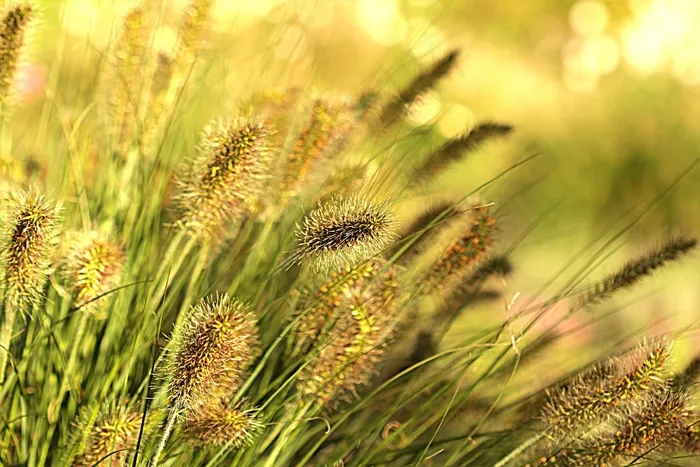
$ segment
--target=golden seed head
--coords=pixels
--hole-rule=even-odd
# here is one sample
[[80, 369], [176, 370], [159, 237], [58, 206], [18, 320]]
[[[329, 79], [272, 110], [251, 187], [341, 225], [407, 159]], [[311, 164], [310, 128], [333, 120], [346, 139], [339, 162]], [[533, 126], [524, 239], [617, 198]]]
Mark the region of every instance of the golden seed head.
[[239, 106], [239, 113], [244, 116], [251, 117], [255, 116], [263, 119], [268, 126], [277, 129], [276, 133], [269, 139], [273, 147], [283, 147], [285, 138], [290, 131], [294, 108], [298, 105], [301, 93], [299, 89], [295, 88], [291, 88], [284, 91], [274, 91], [254, 94], [242, 100]]
[[299, 346], [309, 349], [311, 361], [300, 373], [297, 386], [302, 395], [322, 403], [337, 403], [339, 399], [346, 399], [375, 372], [384, 347], [391, 336], [396, 323], [400, 299], [396, 267], [379, 258], [375, 258], [354, 268], [335, 273], [314, 292], [306, 294], [300, 302], [299, 312], [304, 315], [300, 318], [297, 339]]
[[79, 232], [73, 240], [63, 268], [64, 277], [68, 285], [74, 289], [74, 306], [84, 306], [88, 312], [95, 312], [100, 304], [94, 300], [118, 286], [124, 262], [124, 255], [121, 249], [98, 231]]
[[186, 8], [182, 22], [178, 34], [178, 42], [176, 50], [176, 60], [180, 68], [185, 67], [194, 60], [200, 51], [204, 34], [204, 30], [209, 14], [214, 2], [213, 0], [193, 0], [190, 5]]
[[6, 298], [10, 304], [21, 308], [38, 300], [46, 280], [59, 229], [57, 208], [53, 202], [36, 193], [20, 191], [12, 194], [3, 248], [4, 254]]
[[[542, 418], [548, 426], [549, 433], [556, 438], [573, 437], [582, 429], [611, 416], [622, 406], [642, 400], [649, 394], [649, 390], [664, 384], [665, 365], [670, 355], [669, 345], [663, 342], [658, 342], [639, 349], [621, 358], [616, 358], [600, 369], [594, 368], [591, 372], [585, 373], [570, 384], [549, 394], [549, 400], [542, 412]], [[612, 367], [613, 371], [602, 371]]]
[[492, 244], [495, 230], [495, 220], [490, 216], [488, 207], [473, 207], [470, 212], [470, 218], [468, 232], [455, 242], [451, 244], [443, 255], [433, 266], [428, 274], [426, 292], [430, 292], [446, 284], [446, 282], [470, 271], [481, 262]]
[[179, 190], [177, 201], [182, 215], [179, 224], [194, 234], [209, 238], [220, 236], [228, 221], [239, 218], [251, 211], [262, 191], [270, 169], [270, 150], [267, 139], [273, 130], [263, 123], [220, 119], [210, 123], [203, 132], [197, 156], [183, 169], [184, 175], [178, 180]]
[[222, 447], [230, 445], [236, 448], [240, 448], [250, 444], [263, 429], [264, 425], [259, 420], [259, 410], [254, 408], [245, 408], [243, 403], [231, 408], [223, 401], [205, 406], [197, 417], [187, 420], [184, 431], [184, 435], [188, 442], [194, 445], [200, 445], [216, 447]]
[[221, 398], [228, 398], [238, 387], [243, 373], [254, 359], [258, 341], [255, 320], [248, 306], [223, 294], [201, 300], [199, 304], [191, 309], [181, 329], [176, 330], [173, 339], [173, 353], [167, 366], [167, 373], [170, 379], [167, 390], [175, 410], [185, 410], [197, 413], [205, 406]]
[[405, 114], [412, 104], [427, 92], [435, 87], [440, 79], [446, 75], [454, 68], [459, 54], [458, 50], [453, 50], [417, 75], [412, 81], [388, 101], [378, 110], [379, 114], [376, 120], [375, 124], [382, 128], [389, 127], [398, 122]]
[[109, 408], [99, 415], [94, 424], [88, 423], [89, 415], [88, 410], [82, 413], [81, 420], [75, 432], [81, 439], [80, 452], [73, 461], [72, 465], [76, 467], [85, 467], [92, 466], [101, 461], [99, 465], [110, 466], [119, 466], [126, 465], [127, 458], [131, 455], [136, 446], [142, 420], [142, 414], [122, 406]]
[[377, 202], [363, 198], [348, 197], [350, 198], [335, 198], [320, 206], [309, 214], [297, 231], [298, 247], [290, 261], [297, 262], [308, 258], [312, 259], [315, 269], [320, 270], [352, 266], [359, 262], [375, 256], [381, 252], [394, 237], [395, 218], [388, 201]]
[[576, 309], [589, 305], [599, 303], [610, 298], [619, 291], [633, 286], [642, 279], [668, 263], [679, 259], [694, 249], [697, 244], [697, 238], [678, 236], [669, 239], [642, 255], [627, 262], [616, 272], [606, 277], [578, 299], [577, 304], [572, 308]]
[[117, 149], [122, 154], [126, 152], [136, 136], [138, 125], [144, 56], [149, 44], [149, 36], [146, 26], [146, 13], [140, 8], [135, 8], [126, 15], [119, 35], [115, 42], [113, 63], [107, 68], [103, 85], [109, 108], [109, 123], [108, 128]]
[[322, 159], [330, 156], [336, 151], [342, 149], [344, 141], [351, 129], [351, 110], [349, 106], [342, 104], [333, 104], [321, 99], [316, 99], [312, 104], [310, 115], [293, 145], [288, 155], [281, 183], [281, 188], [284, 200], [298, 194], [314, 166]]
[[569, 449], [559, 457], [559, 462], [552, 465], [588, 466], [599, 465], [616, 465], [620, 461], [627, 461], [637, 455], [643, 455], [652, 449], [659, 450], [669, 447], [682, 440], [683, 434], [694, 421], [693, 413], [688, 404], [688, 395], [665, 389], [649, 396], [646, 400], [642, 401], [621, 418], [616, 427], [601, 436], [574, 449]]
[[36, 16], [36, 9], [29, 3], [21, 3], [4, 10], [0, 25], [0, 110], [5, 113], [12, 96], [17, 71], [27, 40], [28, 29]]

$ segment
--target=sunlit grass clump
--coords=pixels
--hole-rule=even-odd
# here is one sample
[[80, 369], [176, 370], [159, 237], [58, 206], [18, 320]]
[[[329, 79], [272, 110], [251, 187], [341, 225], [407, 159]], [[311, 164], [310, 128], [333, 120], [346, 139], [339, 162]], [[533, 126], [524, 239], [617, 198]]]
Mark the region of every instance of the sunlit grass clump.
[[[693, 404], [700, 372], [700, 357], [693, 355], [686, 366], [677, 365], [677, 349], [694, 339], [695, 328], [632, 326], [619, 318], [615, 294], [645, 285], [652, 273], [694, 254], [695, 236], [674, 234], [609, 272], [606, 260], [635, 221], [606, 233], [597, 252], [572, 251], [569, 266], [556, 271], [539, 291], [514, 289], [520, 263], [541, 260], [527, 256], [528, 236], [540, 221], [523, 218], [519, 203], [531, 201], [511, 177], [534, 158], [511, 162], [494, 156], [486, 168], [473, 156], [505, 142], [517, 158], [511, 123], [481, 119], [444, 139], [432, 124], [416, 126], [403, 119], [468, 58], [453, 49], [422, 67], [387, 59], [370, 77], [340, 91], [316, 83], [308, 72], [309, 87], [277, 72], [266, 60], [280, 38], [261, 41], [257, 34], [289, 26], [300, 2], [276, 7], [263, 27], [244, 31], [248, 39], [230, 40], [221, 1], [193, 0], [176, 9], [167, 2], [146, 0], [121, 7], [111, 31], [100, 23], [84, 45], [78, 34], [85, 25], [67, 5], [43, 5], [49, 37], [36, 69], [47, 70], [43, 98], [0, 121], [0, 201], [2, 206], [2, 305], [0, 319], [0, 466], [390, 466], [623, 465], [637, 458], [683, 462], [700, 452], [698, 413]], [[38, 10], [33, 4], [11, 1], [0, 18], [0, 106], [5, 116]], [[447, 174], [460, 178], [460, 186], [444, 188]], [[614, 325], [616, 342], [600, 337]]]

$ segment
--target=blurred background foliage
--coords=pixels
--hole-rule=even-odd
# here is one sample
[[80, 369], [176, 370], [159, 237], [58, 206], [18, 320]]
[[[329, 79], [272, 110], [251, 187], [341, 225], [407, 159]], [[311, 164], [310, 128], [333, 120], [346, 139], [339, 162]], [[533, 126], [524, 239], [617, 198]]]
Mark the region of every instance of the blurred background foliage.
[[[515, 274], [506, 282], [507, 299], [538, 300], [537, 291], [552, 279], [562, 280], [558, 272], [564, 265], [577, 265], [573, 255], [584, 246], [610, 238], [612, 231], [639, 215], [700, 156], [700, 2], [696, 0], [563, 1], [525, 0], [218, 0], [215, 6], [196, 80], [202, 81], [182, 97], [164, 150], [190, 152], [204, 123], [213, 116], [235, 112], [239, 100], [252, 92], [298, 86], [310, 93], [350, 95], [376, 87], [394, 89], [406, 83], [416, 72], [452, 48], [462, 50], [458, 69], [410, 112], [409, 124], [392, 150], [402, 151], [407, 161], [426, 152], [438, 142], [478, 123], [490, 119], [514, 124], [516, 137], [493, 144], [448, 172], [434, 192], [463, 195], [522, 159], [538, 155], [484, 190], [482, 199], [500, 206], [501, 246], [529, 232], [514, 252]], [[25, 108], [15, 118], [41, 130], [50, 117], [58, 117], [69, 129], [79, 119], [96, 111], [89, 106], [99, 89], [100, 73], [109, 64], [104, 55], [134, 1], [45, 0], [42, 30], [36, 37], [31, 61], [23, 66], [22, 93]], [[605, 310], [575, 315], [554, 331], [567, 336], [559, 347], [595, 358], [627, 338], [688, 328], [677, 348], [680, 366], [700, 340], [694, 330], [700, 304], [700, 257], [696, 254], [637, 292], [629, 293], [606, 307], [624, 309], [604, 319]], [[700, 233], [700, 168], [694, 168], [656, 202], [624, 236], [614, 242], [615, 251], [591, 276], [600, 277], [671, 232]], [[163, 18], [152, 47], [169, 51], [176, 39], [176, 27], [187, 0], [149, 1]], [[43, 179], [51, 180], [46, 157], [53, 149], [43, 143], [52, 139], [28, 134], [13, 141]], [[455, 329], [455, 335], [504, 318], [506, 306], [493, 304], [472, 310]], [[568, 365], [570, 352], [551, 352], [537, 362], [552, 369]], [[420, 196], [404, 206], [406, 218], [430, 200]], [[569, 308], [563, 303], [558, 313], [551, 313], [542, 326], [554, 324]], [[543, 373], [522, 372], [524, 378], [540, 379]]]

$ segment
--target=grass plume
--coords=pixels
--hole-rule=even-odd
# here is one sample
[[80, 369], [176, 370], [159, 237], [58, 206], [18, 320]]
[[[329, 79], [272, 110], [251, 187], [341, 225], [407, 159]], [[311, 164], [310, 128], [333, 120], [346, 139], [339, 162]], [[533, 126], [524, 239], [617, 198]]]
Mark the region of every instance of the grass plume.
[[220, 403], [212, 404], [205, 407], [198, 416], [187, 421], [183, 433], [187, 441], [197, 446], [222, 447], [229, 444], [238, 449], [252, 442], [255, 437], [262, 431], [263, 425], [258, 419], [258, 410], [254, 408], [246, 408], [239, 404], [234, 407], [230, 407], [222, 401]]
[[4, 9], [0, 23], [0, 113], [6, 115], [12, 102], [13, 93], [18, 67], [22, 60], [22, 56], [25, 52], [30, 27], [37, 14], [36, 9], [31, 3], [23, 2]]
[[271, 156], [267, 138], [274, 130], [263, 123], [252, 121], [218, 119], [210, 123], [203, 131], [197, 154], [183, 170], [183, 174], [178, 181], [179, 191], [176, 200], [181, 216], [178, 224], [196, 235], [207, 238], [216, 238], [221, 236], [229, 221], [236, 219], [240, 219], [254, 207], [264, 187], [264, 181], [268, 173]]
[[477, 125], [469, 131], [451, 138], [429, 155], [416, 171], [415, 181], [419, 182], [429, 180], [435, 177], [449, 165], [461, 159], [464, 155], [472, 152], [482, 146], [486, 142], [498, 138], [502, 138], [509, 135], [513, 129], [512, 125], [493, 122], [485, 122]]
[[111, 466], [119, 466], [126, 465], [127, 459], [135, 448], [141, 424], [141, 414], [137, 411], [132, 410], [122, 406], [116, 406], [106, 409], [98, 415], [98, 419], [93, 423], [89, 424], [89, 412], [85, 410], [75, 429], [76, 436], [80, 438], [79, 443], [82, 447], [77, 455], [72, 461], [73, 467], [85, 467], [97, 465]]
[[311, 346], [311, 361], [301, 372], [297, 386], [303, 396], [324, 404], [335, 404], [352, 394], [373, 375], [396, 323], [399, 298], [399, 292], [396, 266], [391, 266], [381, 259], [375, 259], [339, 273], [335, 273], [311, 296], [301, 302], [307, 304], [311, 301], [312, 305], [302, 318], [297, 334], [299, 345], [305, 347]]
[[438, 81], [450, 72], [453, 68], [459, 55], [458, 50], [452, 50], [416, 76], [408, 85], [403, 88], [393, 97], [379, 110], [378, 121], [378, 125], [383, 128], [390, 127], [402, 119], [410, 107], [414, 102], [428, 91], [435, 87]]
[[321, 205], [307, 216], [297, 231], [298, 247], [287, 262], [296, 263], [310, 258], [316, 270], [329, 270], [333, 268], [352, 266], [360, 261], [373, 257], [382, 251], [394, 236], [395, 219], [388, 201], [378, 202], [363, 198], [350, 197], [346, 198], [335, 198]]
[[669, 262], [677, 260], [695, 248], [697, 242], [695, 238], [680, 236], [669, 239], [639, 257], [625, 263], [617, 272], [606, 277], [601, 281], [594, 285], [591, 289], [580, 296], [576, 304], [572, 309], [577, 309], [599, 303], [610, 298], [618, 291], [632, 287], [645, 277], [649, 276], [656, 270], [664, 266]]

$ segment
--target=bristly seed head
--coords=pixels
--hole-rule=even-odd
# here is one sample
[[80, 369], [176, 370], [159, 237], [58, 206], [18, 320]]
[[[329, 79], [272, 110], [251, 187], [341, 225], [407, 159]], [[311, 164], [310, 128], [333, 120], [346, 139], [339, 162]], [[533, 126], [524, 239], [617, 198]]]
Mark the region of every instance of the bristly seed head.
[[316, 270], [326, 270], [343, 267], [351, 267], [358, 262], [375, 256], [381, 252], [394, 237], [395, 218], [388, 201], [378, 202], [362, 198], [335, 198], [320, 206], [306, 217], [297, 232], [298, 246], [290, 261], [294, 263], [311, 257]]
[[5, 277], [6, 299], [12, 306], [22, 308], [38, 300], [47, 277], [52, 255], [56, 244], [59, 227], [58, 213], [55, 204], [37, 193], [20, 191], [12, 194], [5, 238], [3, 244], [3, 261], [5, 268]]
[[212, 122], [206, 127], [203, 133], [197, 155], [183, 170], [184, 174], [178, 181], [179, 189], [177, 200], [181, 213], [179, 225], [196, 235], [209, 239], [219, 237], [229, 220], [240, 218], [253, 208], [264, 186], [264, 180], [269, 173], [270, 153], [267, 138], [274, 130], [263, 123], [220, 119]]
[[310, 171], [318, 161], [331, 155], [342, 148], [344, 140], [351, 128], [350, 109], [348, 105], [342, 104], [332, 104], [321, 99], [316, 99], [312, 105], [310, 116], [294, 143], [288, 156], [281, 185], [283, 200], [296, 195], [300, 190]]
[[449, 73], [453, 68], [457, 60], [459, 54], [458, 50], [453, 50], [416, 76], [407, 86], [402, 89], [389, 101], [379, 110], [379, 115], [377, 122], [381, 127], [385, 128], [390, 126], [399, 121], [405, 114], [408, 109], [417, 99], [435, 86], [439, 80]]
[[615, 273], [608, 276], [598, 283], [589, 291], [581, 296], [572, 310], [578, 309], [589, 305], [599, 303], [613, 296], [616, 292], [633, 286], [639, 281], [667, 263], [678, 259], [692, 250], [697, 244], [697, 239], [683, 236], [678, 236], [670, 239], [639, 257], [627, 262], [622, 268]]
[[495, 228], [495, 220], [490, 216], [488, 207], [473, 207], [470, 212], [470, 223], [468, 232], [455, 242], [449, 246], [447, 250], [429, 271], [424, 292], [429, 293], [446, 284], [450, 280], [472, 270], [483, 258], [493, 243]]
[[3, 10], [0, 26], [0, 113], [5, 114], [10, 100], [15, 82], [17, 70], [27, 41], [28, 28], [36, 16], [35, 8], [29, 3], [21, 3]]
[[77, 437], [82, 437], [80, 452], [73, 461], [72, 466], [77, 467], [84, 467], [93, 466], [97, 464], [107, 466], [121, 466], [126, 464], [127, 459], [132, 453], [136, 446], [142, 419], [142, 413], [121, 406], [110, 408], [100, 415], [95, 423], [88, 426], [86, 420], [89, 414], [86, 410], [82, 413], [81, 421], [76, 428], [75, 432]]
[[251, 443], [263, 429], [264, 425], [259, 420], [259, 411], [255, 408], [245, 408], [244, 404], [240, 403], [234, 407], [229, 407], [223, 399], [220, 402], [205, 406], [197, 416], [187, 421], [184, 431], [184, 435], [188, 442], [197, 446], [202, 445], [216, 447], [223, 447], [229, 444], [238, 449]]
[[196, 414], [205, 406], [222, 398], [228, 398], [238, 387], [243, 373], [255, 357], [257, 344], [257, 330], [254, 318], [248, 306], [225, 295], [220, 295], [208, 300], [203, 300], [196, 306], [192, 308], [181, 328], [176, 330], [173, 339], [173, 352], [166, 370], [169, 380], [167, 391], [171, 399], [171, 407], [177, 411], [191, 411]]
[[398, 267], [376, 258], [352, 268], [334, 274], [315, 292], [307, 294], [301, 301], [298, 311], [303, 314], [299, 322], [298, 345], [309, 349], [311, 361], [300, 373], [297, 386], [303, 396], [324, 404], [336, 404], [341, 399], [347, 399], [372, 376], [395, 327], [399, 308]]
[[546, 422], [548, 433], [555, 438], [573, 438], [582, 429], [611, 416], [623, 405], [644, 400], [651, 389], [664, 384], [665, 365], [670, 355], [668, 345], [662, 341], [641, 348], [624, 357], [613, 360], [611, 364], [616, 371], [586, 373], [567, 386], [549, 394], [549, 400], [542, 413], [542, 419]]
[[84, 307], [87, 312], [95, 313], [100, 305], [94, 300], [118, 286], [124, 263], [124, 255], [121, 249], [100, 232], [96, 231], [86, 231], [78, 233], [71, 243], [70, 250], [65, 261], [63, 272], [67, 285], [74, 290], [74, 306]]
[[564, 449], [543, 459], [538, 466], [564, 466], [579, 467], [620, 465], [629, 461], [634, 456], [640, 456], [652, 450], [662, 451], [683, 442], [683, 438], [694, 418], [688, 403], [688, 394], [665, 389], [651, 395], [627, 412], [613, 432], [609, 431], [591, 441], [582, 443], [570, 449]]

